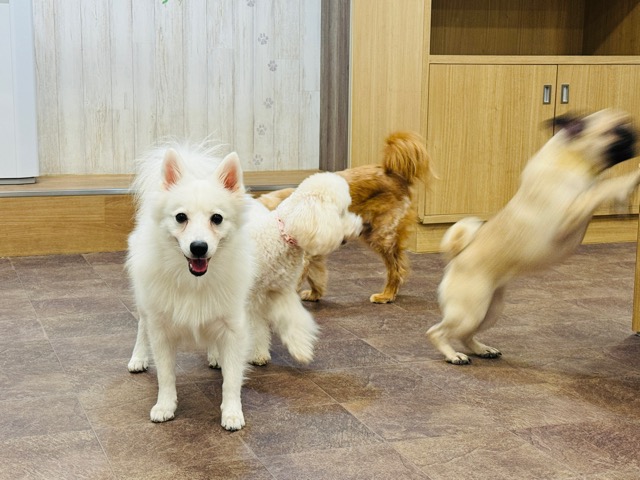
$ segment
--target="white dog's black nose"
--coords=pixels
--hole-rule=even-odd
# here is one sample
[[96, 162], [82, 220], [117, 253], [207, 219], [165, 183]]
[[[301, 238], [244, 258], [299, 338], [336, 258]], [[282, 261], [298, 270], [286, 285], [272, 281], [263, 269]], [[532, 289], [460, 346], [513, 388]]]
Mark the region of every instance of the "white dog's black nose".
[[197, 258], [201, 258], [205, 256], [206, 256], [208, 249], [208, 245], [206, 242], [200, 241], [195, 241], [190, 244], [190, 250], [193, 255]]

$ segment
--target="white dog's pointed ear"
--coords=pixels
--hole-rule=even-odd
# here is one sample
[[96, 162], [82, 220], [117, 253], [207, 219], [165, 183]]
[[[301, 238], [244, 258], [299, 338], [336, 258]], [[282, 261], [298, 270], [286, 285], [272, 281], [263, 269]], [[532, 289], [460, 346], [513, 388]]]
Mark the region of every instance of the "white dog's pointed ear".
[[178, 182], [182, 176], [182, 163], [181, 158], [177, 151], [172, 148], [168, 148], [165, 153], [163, 164], [163, 187], [168, 190], [170, 188]]
[[236, 193], [242, 186], [242, 169], [240, 160], [236, 152], [232, 152], [225, 157], [217, 168], [215, 173], [226, 189]]

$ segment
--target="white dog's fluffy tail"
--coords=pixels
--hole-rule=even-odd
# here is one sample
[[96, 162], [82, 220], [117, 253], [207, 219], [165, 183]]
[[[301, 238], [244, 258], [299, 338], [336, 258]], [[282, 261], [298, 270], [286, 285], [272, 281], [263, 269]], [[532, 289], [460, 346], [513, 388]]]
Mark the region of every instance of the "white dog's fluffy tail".
[[477, 217], [468, 217], [459, 221], [449, 228], [443, 237], [440, 245], [440, 249], [447, 261], [450, 261], [458, 255], [473, 239], [477, 232], [484, 222]]

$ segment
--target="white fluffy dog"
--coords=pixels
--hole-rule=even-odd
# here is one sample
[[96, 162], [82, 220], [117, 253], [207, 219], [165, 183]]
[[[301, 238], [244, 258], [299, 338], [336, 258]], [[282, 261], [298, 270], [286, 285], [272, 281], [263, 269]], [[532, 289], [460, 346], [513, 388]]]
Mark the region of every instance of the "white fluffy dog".
[[173, 418], [177, 407], [175, 366], [177, 348], [183, 344], [193, 344], [217, 351], [223, 377], [221, 413], [221, 425], [228, 430], [238, 430], [245, 424], [241, 403], [241, 385], [251, 349], [250, 337], [245, 307], [254, 273], [253, 249], [245, 224], [245, 214], [250, 201], [243, 186], [241, 165], [235, 152], [221, 160], [214, 156], [213, 150], [202, 147], [194, 149], [176, 146], [176, 148], [160, 148], [147, 155], [142, 162], [134, 184], [138, 207], [135, 228], [129, 239], [127, 266], [132, 282], [139, 314], [137, 339], [128, 368], [132, 373], [147, 370], [149, 362], [147, 340], [150, 345], [157, 370], [158, 398], [150, 413], [151, 421], [162, 422]]
[[256, 244], [257, 278], [251, 292], [248, 309], [254, 340], [252, 364], [265, 365], [270, 359], [271, 329], [277, 333], [293, 358], [302, 363], [309, 363], [312, 359], [318, 328], [311, 314], [303, 306], [296, 290], [303, 267], [303, 254], [316, 255], [327, 255], [337, 249], [345, 240], [357, 237], [362, 229], [362, 219], [348, 210], [351, 202], [348, 181], [333, 173], [317, 173], [305, 179], [294, 192], [272, 212], [256, 200], [251, 216], [250, 233]]
[[451, 364], [466, 364], [470, 362], [467, 355], [454, 351], [451, 340], [460, 340], [474, 355], [493, 359], [501, 354], [499, 350], [481, 343], [475, 338], [476, 332], [493, 324], [502, 307], [505, 285], [515, 276], [543, 268], [569, 256], [581, 242], [594, 212], [604, 201], [625, 201], [635, 190], [640, 182], [640, 170], [615, 178], [602, 178], [601, 173], [610, 167], [635, 155], [636, 133], [627, 114], [611, 110], [604, 110], [582, 118], [563, 117], [559, 119], [560, 129], [527, 164], [521, 176], [521, 184], [517, 192], [504, 208], [484, 224], [476, 218], [464, 219], [450, 228], [443, 238], [442, 248], [450, 260], [439, 288], [439, 300], [444, 319], [428, 330], [427, 336]]

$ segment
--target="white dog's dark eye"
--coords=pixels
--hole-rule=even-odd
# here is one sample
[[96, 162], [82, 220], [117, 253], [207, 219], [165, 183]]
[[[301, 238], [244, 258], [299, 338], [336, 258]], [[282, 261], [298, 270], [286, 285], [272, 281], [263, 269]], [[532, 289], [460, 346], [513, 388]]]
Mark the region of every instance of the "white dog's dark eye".
[[181, 224], [187, 221], [188, 219], [187, 215], [183, 213], [178, 213], [177, 215], [176, 213], [175, 219], [177, 222]]
[[211, 220], [215, 225], [218, 225], [222, 223], [223, 219], [222, 215], [216, 213], [212, 215]]

